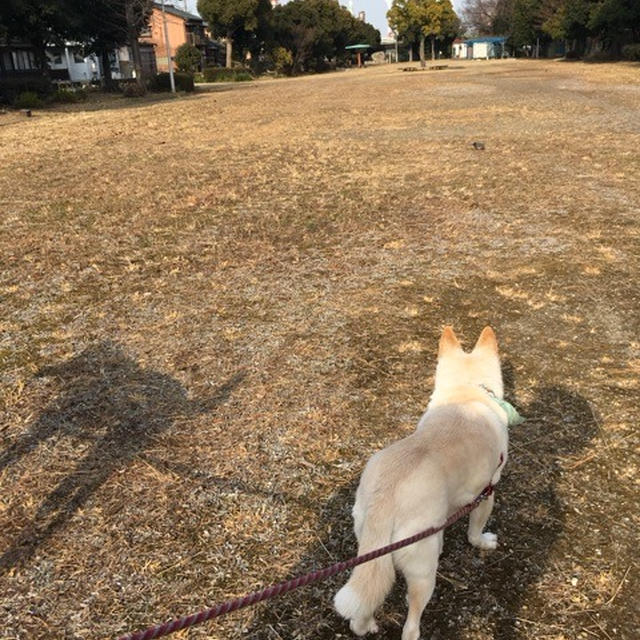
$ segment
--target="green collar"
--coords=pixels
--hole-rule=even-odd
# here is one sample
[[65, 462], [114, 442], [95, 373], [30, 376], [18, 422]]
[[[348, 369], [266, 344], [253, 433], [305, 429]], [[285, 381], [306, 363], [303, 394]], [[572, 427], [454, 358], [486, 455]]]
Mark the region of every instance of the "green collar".
[[507, 418], [507, 426], [510, 427], [521, 425], [525, 420], [525, 418], [519, 414], [516, 408], [508, 402], [497, 397], [493, 391], [483, 385], [480, 386], [490, 395], [491, 399], [501, 407], [506, 414]]

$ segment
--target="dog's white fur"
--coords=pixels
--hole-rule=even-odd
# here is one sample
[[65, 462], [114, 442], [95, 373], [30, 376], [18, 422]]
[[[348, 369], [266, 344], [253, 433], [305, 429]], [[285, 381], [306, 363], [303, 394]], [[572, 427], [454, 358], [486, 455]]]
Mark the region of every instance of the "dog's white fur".
[[[473, 350], [469, 353], [463, 351], [452, 327], [445, 327], [440, 340], [434, 390], [427, 408], [414, 433], [377, 453], [368, 461], [360, 481], [353, 510], [355, 534], [359, 542], [358, 554], [363, 554], [443, 523], [450, 514], [473, 500], [490, 483], [497, 483], [507, 457], [507, 414], [492, 398], [487, 389], [500, 399], [504, 394], [496, 336], [489, 326], [483, 330]], [[335, 596], [334, 604], [339, 614], [350, 621], [350, 627], [357, 636], [378, 631], [373, 614], [384, 600], [394, 582], [396, 569], [403, 573], [407, 583], [408, 615], [403, 629], [402, 640], [418, 640], [421, 615], [433, 592], [443, 537], [441, 533], [355, 568], [348, 582]], [[493, 506], [493, 495], [471, 512], [467, 537], [471, 544], [482, 549], [496, 549], [497, 535], [483, 531]]]

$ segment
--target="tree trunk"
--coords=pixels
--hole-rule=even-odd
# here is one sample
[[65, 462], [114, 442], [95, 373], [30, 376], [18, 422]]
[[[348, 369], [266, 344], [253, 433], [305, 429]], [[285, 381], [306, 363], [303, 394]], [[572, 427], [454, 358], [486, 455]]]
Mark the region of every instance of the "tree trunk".
[[419, 47], [420, 63], [421, 67], [426, 67], [425, 48], [425, 39], [426, 39], [424, 35], [421, 35], [420, 40], [420, 49]]
[[226, 39], [226, 68], [232, 68], [232, 40], [231, 35], [232, 34], [228, 33]]
[[131, 51], [132, 59], [136, 77], [136, 82], [140, 87], [144, 87], [144, 76], [138, 39], [138, 30], [136, 24], [133, 2], [132, 0], [127, 0], [125, 7], [125, 14], [127, 26], [127, 39]]
[[100, 58], [102, 69], [102, 85], [104, 91], [113, 91], [117, 88], [112, 78], [111, 71], [111, 64], [109, 58], [109, 52], [106, 48], [100, 51]]
[[411, 43], [409, 47], [409, 52], [408, 50], [409, 56], [409, 62], [413, 62], [413, 43]]
[[39, 39], [35, 38], [30, 42], [33, 46], [35, 59], [38, 70], [42, 73], [42, 76], [50, 77], [48, 59], [46, 53], [46, 43]]
[[431, 59], [432, 61], [435, 60], [435, 36], [431, 36]]

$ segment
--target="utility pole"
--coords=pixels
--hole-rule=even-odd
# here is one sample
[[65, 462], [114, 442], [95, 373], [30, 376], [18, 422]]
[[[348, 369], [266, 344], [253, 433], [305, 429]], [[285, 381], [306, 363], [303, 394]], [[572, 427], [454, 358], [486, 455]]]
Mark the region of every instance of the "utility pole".
[[173, 66], [170, 48], [170, 45], [168, 29], [168, 25], [165, 8], [165, 4], [164, 0], [162, 0], [162, 9], [164, 32], [166, 53], [170, 80], [171, 92], [174, 93], [176, 92], [174, 75], [173, 70]]

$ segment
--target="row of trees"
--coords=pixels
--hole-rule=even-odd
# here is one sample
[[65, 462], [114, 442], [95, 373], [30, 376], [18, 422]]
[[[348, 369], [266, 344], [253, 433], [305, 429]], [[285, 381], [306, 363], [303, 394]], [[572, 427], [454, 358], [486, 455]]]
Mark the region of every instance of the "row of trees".
[[232, 64], [234, 48], [250, 53], [253, 60], [258, 60], [265, 56], [271, 57], [284, 71], [295, 72], [307, 69], [320, 70], [330, 61], [343, 62], [348, 54], [344, 47], [350, 44], [365, 43], [375, 48], [380, 42], [380, 33], [371, 25], [357, 19], [346, 9], [334, 0], [294, 0], [272, 9], [270, 0], [198, 0], [198, 11], [209, 24], [215, 37], [224, 39], [226, 43], [226, 63], [229, 68]]
[[[226, 66], [232, 66], [234, 50], [243, 57], [248, 52], [253, 62], [272, 57], [283, 71], [294, 72], [308, 69], [319, 70], [329, 61], [342, 62], [349, 56], [344, 46], [356, 43], [366, 43], [375, 48], [380, 42], [380, 34], [373, 26], [357, 19], [335, 0], [294, 0], [272, 9], [270, 0], [199, 0], [197, 9], [210, 26], [213, 36], [225, 40], [227, 49]], [[138, 79], [143, 78], [137, 37], [147, 24], [153, 4], [152, 0], [67, 0], [0, 0], [0, 38], [14, 39], [31, 45], [42, 70], [47, 70], [46, 47], [70, 41], [83, 42], [86, 53], [96, 53], [101, 57], [105, 73], [109, 76], [109, 53], [125, 44], [131, 47]]]
[[517, 49], [532, 50], [534, 43], [553, 39], [566, 41], [568, 49], [580, 55], [586, 52], [589, 45], [598, 42], [598, 46], [614, 55], [618, 55], [623, 45], [632, 42], [640, 42], [640, 0], [468, 0], [462, 15], [466, 28], [479, 35], [492, 34], [507, 35], [512, 46]]
[[403, 40], [412, 48], [413, 44], [418, 42], [421, 65], [425, 67], [425, 42], [429, 38], [432, 60], [436, 55], [436, 41], [447, 48], [449, 44], [461, 31], [461, 24], [454, 10], [450, 0], [394, 0], [387, 14], [389, 24], [398, 37]]
[[85, 0], [1, 0], [0, 5], [0, 38], [14, 39], [31, 45], [38, 65], [44, 73], [47, 69], [46, 46], [72, 41], [83, 42], [87, 53], [95, 53], [100, 56], [108, 81], [110, 80], [110, 69], [109, 54], [115, 49], [126, 44], [131, 46], [138, 79], [142, 78], [140, 54], [137, 44], [140, 32], [147, 24], [153, 0], [92, 0], [89, 6]]

